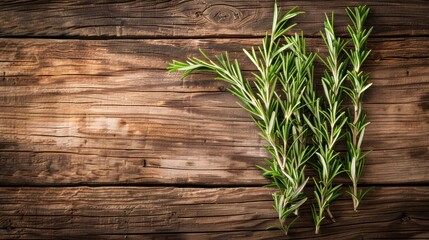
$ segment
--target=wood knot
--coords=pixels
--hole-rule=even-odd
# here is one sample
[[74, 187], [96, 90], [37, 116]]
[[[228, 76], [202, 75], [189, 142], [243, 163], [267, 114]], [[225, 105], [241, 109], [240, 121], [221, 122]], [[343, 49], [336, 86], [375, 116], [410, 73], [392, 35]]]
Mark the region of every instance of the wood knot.
[[411, 222], [411, 218], [406, 214], [404, 212], [401, 218], [401, 224], [407, 224], [410, 220]]
[[213, 5], [204, 10], [204, 17], [208, 20], [216, 24], [223, 25], [230, 25], [235, 24], [239, 22], [243, 19], [243, 13], [238, 9], [234, 7], [227, 5]]
[[196, 13], [195, 11], [195, 17], [198, 18], [204, 15], [203, 14], [201, 11], [197, 11]]

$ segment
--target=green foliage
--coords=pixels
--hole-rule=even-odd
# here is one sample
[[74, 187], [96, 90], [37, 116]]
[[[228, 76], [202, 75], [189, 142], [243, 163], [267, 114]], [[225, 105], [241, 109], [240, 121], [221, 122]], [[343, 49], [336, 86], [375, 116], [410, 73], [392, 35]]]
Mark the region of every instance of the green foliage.
[[352, 113], [350, 115], [351, 120], [348, 125], [347, 140], [347, 153], [344, 168], [352, 182], [353, 186], [348, 192], [351, 196], [353, 201], [354, 209], [356, 211], [362, 199], [369, 190], [363, 191], [358, 189], [357, 185], [363, 171], [365, 158], [369, 152], [362, 152], [361, 148], [365, 132], [365, 127], [370, 124], [365, 119], [366, 117], [362, 109], [363, 96], [365, 91], [373, 84], [367, 82], [369, 75], [360, 70], [362, 65], [371, 52], [366, 47], [367, 40], [373, 28], [365, 29], [364, 24], [369, 12], [369, 8], [365, 6], [358, 6], [358, 7], [346, 9], [347, 13], [353, 24], [347, 27], [349, 33], [351, 37], [354, 48], [346, 52], [353, 68], [347, 72], [347, 78], [352, 87], [344, 89], [350, 98], [353, 106]]
[[[280, 8], [275, 3], [272, 31], [264, 37], [261, 46], [243, 51], [257, 69], [252, 72], [252, 81], [244, 76], [237, 60], [231, 60], [226, 52], [213, 60], [200, 49], [203, 58], [192, 57], [183, 62], [174, 60], [168, 67], [169, 71], [183, 71], [182, 78], [194, 72], [210, 72], [216, 75], [216, 79], [230, 84], [229, 91], [240, 100], [239, 105], [250, 113], [252, 119], [260, 130], [259, 134], [266, 140], [266, 149], [271, 157], [265, 159], [266, 166], [257, 166], [262, 170], [263, 176], [272, 180], [267, 186], [277, 189], [273, 196], [274, 208], [278, 214], [280, 225], [269, 229], [281, 229], [287, 235], [290, 228], [299, 216], [299, 209], [308, 200], [303, 191], [309, 179], [304, 172], [307, 164], [312, 165], [319, 175], [314, 180], [315, 188], [314, 193], [315, 203], [312, 207], [312, 211], [317, 234], [326, 212], [334, 222], [329, 206], [340, 194], [341, 185], [335, 185], [334, 180], [341, 172], [347, 172], [352, 180], [358, 180], [362, 173], [364, 159], [366, 154], [361, 152], [360, 148], [366, 124], [361, 108], [362, 93], [371, 85], [366, 83], [368, 76], [363, 74], [360, 69], [362, 62], [368, 57], [369, 51], [365, 50], [366, 40], [371, 30], [364, 30], [361, 25], [368, 13], [365, 6], [347, 10], [354, 24], [348, 28], [355, 46], [354, 50], [346, 51], [347, 42], [336, 36], [334, 30], [334, 17], [326, 16], [324, 33], [321, 34], [328, 49], [327, 57], [319, 57], [326, 67], [322, 78], [323, 96], [317, 97], [314, 85], [314, 61], [316, 54], [306, 52], [306, 42], [304, 36], [296, 34], [289, 36], [284, 35], [296, 24], [289, 24], [289, 20], [302, 13], [293, 8], [280, 17]], [[350, 118], [342, 107], [343, 90], [351, 97], [356, 110], [353, 122], [348, 122]], [[347, 134], [348, 153], [344, 162], [334, 147]], [[366, 192], [350, 192], [354, 200], [358, 202]], [[343, 86], [347, 78], [351, 84], [350, 88]], [[352, 71], [347, 71], [349, 60], [353, 67]], [[347, 125], [351, 131], [344, 132]]]
[[318, 148], [316, 154], [318, 159], [312, 164], [318, 175], [318, 179], [314, 179], [315, 185], [315, 192], [316, 206], [312, 207], [313, 218], [316, 226], [316, 234], [319, 233], [320, 225], [325, 217], [325, 212], [327, 212], [333, 222], [335, 221], [328, 205], [340, 195], [341, 185], [334, 186], [333, 180], [343, 171], [339, 152], [338, 154], [334, 148], [343, 135], [343, 129], [347, 121], [346, 112], [341, 108], [342, 100], [343, 85], [346, 78], [346, 72], [347, 62], [344, 57], [344, 50], [347, 42], [336, 36], [334, 30], [334, 15], [329, 18], [326, 14], [326, 19], [324, 23], [325, 29], [325, 33], [321, 32], [322, 37], [328, 49], [328, 54], [325, 58], [319, 57], [326, 67], [322, 79], [322, 84], [324, 96], [323, 98], [316, 97], [313, 90], [306, 98], [307, 104], [312, 114], [311, 119], [305, 118], [308, 125], [313, 132], [313, 140], [316, 147]]
[[251, 114], [253, 120], [260, 130], [260, 134], [268, 144], [266, 148], [272, 159], [264, 159], [268, 167], [258, 167], [263, 171], [263, 175], [273, 181], [267, 186], [276, 188], [277, 192], [273, 194], [274, 208], [278, 213], [280, 224], [279, 228], [287, 234], [290, 227], [298, 217], [299, 209], [307, 199], [303, 192], [304, 188], [308, 181], [304, 174], [305, 164], [311, 157], [314, 151], [311, 147], [306, 144], [307, 126], [303, 120], [303, 114], [301, 110], [304, 106], [303, 96], [308, 84], [312, 84], [313, 78], [313, 61], [316, 55], [305, 53], [305, 39], [297, 35], [287, 37], [283, 36], [296, 24], [288, 25], [288, 21], [303, 12], [296, 12], [294, 8], [279, 17], [280, 10], [276, 5], [274, 9], [273, 25], [271, 34], [265, 36], [260, 47], [243, 51], [255, 66], [257, 71], [251, 73], [255, 81], [250, 81], [244, 77], [237, 60], [231, 61], [226, 53], [216, 58], [216, 62], [210, 59], [205, 53], [200, 50], [205, 59], [191, 58], [185, 62], [173, 61], [169, 67], [169, 71], [184, 71], [183, 78], [195, 71], [205, 71], [217, 74], [217, 79], [231, 84], [229, 91], [241, 100], [240, 106]]

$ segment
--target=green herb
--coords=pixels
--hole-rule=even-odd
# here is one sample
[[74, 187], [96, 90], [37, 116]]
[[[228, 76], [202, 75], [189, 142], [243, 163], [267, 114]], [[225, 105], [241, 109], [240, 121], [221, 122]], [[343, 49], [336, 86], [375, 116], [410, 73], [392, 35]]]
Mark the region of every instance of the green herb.
[[[205, 59], [190, 58], [185, 62], [173, 61], [168, 68], [171, 71], [184, 71], [182, 78], [193, 72], [200, 71], [212, 72], [219, 76], [215, 79], [231, 83], [229, 91], [241, 100], [241, 107], [251, 113], [251, 117], [260, 130], [260, 134], [269, 145], [265, 147], [271, 155], [271, 159], [264, 159], [269, 168], [259, 167], [265, 176], [273, 181], [268, 186], [277, 188], [277, 192], [273, 194], [274, 207], [278, 214], [281, 229], [287, 234], [290, 227], [299, 216], [299, 207], [308, 199], [302, 192], [308, 180], [304, 175], [305, 163], [311, 156], [313, 152], [311, 148], [306, 145], [307, 127], [304, 122], [301, 109], [304, 105], [303, 97], [307, 84], [312, 84], [314, 54], [307, 54], [305, 50], [305, 39], [296, 35], [289, 37], [284, 37], [285, 33], [291, 29], [296, 24], [288, 25], [288, 21], [302, 12], [295, 12], [295, 7], [279, 18], [279, 8], [275, 4], [272, 30], [271, 35], [266, 34], [261, 46], [256, 51], [253, 47], [250, 51], [244, 50], [247, 56], [255, 66], [258, 72], [253, 72], [255, 90], [252, 86], [252, 82], [244, 78], [237, 60], [231, 63], [227, 53], [217, 58], [217, 62], [210, 59], [204, 52], [200, 50]], [[277, 91], [277, 85], [281, 85], [281, 89]]]
[[312, 119], [306, 118], [307, 123], [314, 133], [313, 140], [318, 149], [316, 153], [317, 157], [317, 161], [312, 164], [318, 174], [318, 180], [314, 179], [315, 185], [315, 190], [314, 192], [317, 206], [312, 206], [313, 217], [316, 228], [315, 232], [318, 234], [320, 230], [320, 226], [327, 212], [332, 221], [335, 222], [329, 206], [332, 201], [341, 195], [341, 185], [334, 185], [333, 181], [342, 171], [342, 167], [340, 155], [334, 148], [344, 134], [342, 130], [347, 121], [346, 113], [341, 109], [342, 99], [342, 90], [343, 84], [346, 78], [346, 70], [347, 64], [343, 56], [343, 52], [347, 42], [335, 36], [334, 27], [334, 18], [332, 14], [331, 21], [326, 14], [325, 27], [325, 34], [321, 33], [324, 41], [328, 49], [328, 55], [326, 59], [320, 58], [326, 67], [322, 79], [322, 83], [324, 95], [324, 101], [316, 97], [314, 91], [310, 91], [307, 97], [308, 106], [312, 114]]
[[[203, 59], [193, 57], [184, 62], [174, 60], [168, 67], [169, 71], [183, 71], [182, 79], [194, 72], [211, 72], [217, 75], [216, 79], [230, 84], [229, 91], [242, 101], [238, 104], [251, 114], [252, 119], [260, 130], [260, 134], [267, 142], [266, 148], [271, 157], [264, 160], [268, 167], [257, 166], [263, 171], [263, 175], [273, 181], [267, 186], [278, 189], [273, 195], [274, 207], [278, 214], [280, 225], [274, 228], [282, 230], [287, 235], [290, 228], [299, 216], [299, 208], [308, 200], [303, 191], [308, 181], [304, 173], [307, 162], [317, 170], [318, 178], [314, 178], [316, 205], [311, 206], [317, 234], [320, 230], [320, 226], [325, 217], [325, 212], [335, 222], [329, 206], [331, 202], [340, 195], [341, 185], [334, 185], [333, 180], [343, 171], [347, 172], [352, 180], [354, 190], [350, 192], [354, 200], [355, 210], [366, 192], [357, 191], [357, 183], [361, 175], [365, 156], [360, 149], [366, 124], [362, 108], [362, 93], [372, 84], [366, 84], [368, 76], [359, 69], [370, 52], [365, 49], [368, 36], [371, 31], [362, 27], [369, 10], [365, 7], [357, 7], [354, 12], [348, 8], [347, 12], [352, 20], [354, 27], [348, 26], [355, 48], [349, 51], [345, 49], [347, 42], [336, 36], [334, 30], [334, 18], [326, 15], [325, 32], [321, 34], [328, 49], [328, 56], [319, 58], [327, 68], [322, 78], [323, 98], [317, 97], [314, 85], [314, 53], [307, 53], [305, 38], [297, 34], [290, 36], [284, 36], [295, 24], [289, 25], [288, 21], [303, 12], [296, 12], [294, 8], [287, 12], [283, 16], [279, 16], [280, 10], [275, 3], [272, 31], [270, 35], [267, 33], [260, 47], [243, 51], [257, 69], [252, 74], [254, 80], [249, 80], [244, 76], [237, 60], [231, 61], [227, 53], [221, 55], [214, 61], [200, 49]], [[342, 109], [343, 90], [351, 97], [354, 108], [353, 121], [349, 123], [344, 109]], [[348, 151], [344, 167], [339, 152], [333, 149], [346, 133], [347, 137]], [[347, 78], [351, 83], [351, 89], [343, 86]], [[348, 59], [354, 70], [347, 71]], [[348, 122], [349, 131], [345, 133], [344, 128]], [[312, 144], [308, 143], [307, 138], [312, 138]], [[314, 154], [318, 157], [310, 161]]]
[[365, 121], [365, 115], [362, 109], [362, 101], [364, 92], [373, 84], [367, 82], [369, 75], [364, 73], [361, 69], [362, 64], [367, 58], [370, 52], [366, 47], [367, 40], [373, 28], [367, 29], [363, 26], [369, 12], [369, 8], [365, 6], [358, 6], [353, 9], [349, 8], [345, 9], [354, 26], [348, 26], [347, 28], [353, 43], [354, 49], [345, 52], [352, 65], [353, 69], [347, 72], [347, 76], [352, 88], [345, 88], [345, 92], [349, 95], [353, 106], [353, 110], [351, 116], [352, 121], [348, 122], [349, 130], [347, 134], [347, 149], [345, 169], [352, 182], [353, 185], [348, 192], [352, 197], [355, 212], [356, 211], [362, 199], [371, 188], [365, 191], [358, 190], [358, 182], [363, 172], [365, 157], [369, 152], [363, 153], [361, 148], [366, 126], [370, 123]]

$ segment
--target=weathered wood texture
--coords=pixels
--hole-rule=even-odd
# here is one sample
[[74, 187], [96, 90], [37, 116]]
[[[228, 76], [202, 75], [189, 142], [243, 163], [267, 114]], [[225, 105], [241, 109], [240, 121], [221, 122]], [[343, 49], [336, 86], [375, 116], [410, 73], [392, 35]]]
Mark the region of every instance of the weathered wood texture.
[[[240, 49], [260, 44], [260, 37], [271, 27], [272, 0], [246, 1], [237, 0], [231, 1], [198, 0], [192, 1], [60, 1], [0, 1], [0, 239], [89, 239], [282, 239], [282, 233], [265, 231], [266, 226], [276, 223], [269, 189], [260, 188], [267, 182], [256, 168], [266, 154], [257, 130], [246, 113], [236, 105], [236, 99], [227, 92], [227, 85], [206, 74], [194, 74], [181, 82], [177, 73], [170, 74], [165, 71], [169, 61], [198, 55], [197, 47], [214, 54], [226, 51], [242, 62], [246, 75], [253, 68]], [[371, 123], [366, 134], [364, 148], [373, 151], [368, 157], [361, 184], [378, 186], [364, 201], [358, 214], [352, 212], [351, 200], [344, 197], [334, 203], [333, 208], [338, 221], [334, 225], [326, 222], [321, 236], [314, 235], [308, 204], [302, 211], [303, 216], [292, 230], [290, 239], [429, 239], [429, 68], [429, 2], [420, 0], [402, 1], [279, 1], [284, 10], [297, 4], [307, 14], [296, 17], [297, 31], [305, 30], [310, 50], [325, 54], [319, 35], [325, 12], [335, 12], [338, 33], [344, 34], [346, 24], [345, 7], [365, 3], [373, 9], [367, 21], [374, 29], [369, 45], [373, 50], [365, 66], [374, 84], [366, 96], [364, 107]], [[317, 65], [316, 76], [320, 77], [321, 68]], [[340, 178], [339, 182], [348, 183], [347, 178]]]
[[[183, 1], [179, 0], [167, 1], [160, 0], [138, 1], [112, 1], [108, 3], [104, 1], [24, 1], [9, 0], [1, 2], [0, 15], [0, 34], [4, 36], [70, 36], [79, 37], [83, 36], [96, 37], [102, 36], [115, 37], [192, 37], [229, 36], [260, 36], [265, 34], [271, 24], [273, 0], [246, 1], [228, 0], [217, 1], [209, 0]], [[429, 3], [424, 0], [409, 0], [405, 2], [401, 0], [383, 1], [374, 0], [368, 1], [319, 1], [280, 1], [279, 5], [286, 9], [296, 6], [308, 13], [295, 18], [299, 24], [298, 31], [302, 30], [308, 35], [318, 35], [320, 30], [323, 26], [324, 13], [334, 12], [336, 16], [338, 29], [345, 33], [346, 20], [345, 7], [365, 4], [371, 7], [372, 12], [368, 19], [368, 24], [374, 27], [374, 35], [380, 36], [407, 35], [429, 35]]]
[[[269, 189], [255, 188], [215, 188], [211, 189], [160, 187], [71, 187], [67, 188], [0, 188], [0, 238], [8, 239], [17, 238], [64, 238], [68, 239], [93, 238], [97, 239], [106, 237], [118, 239], [125, 237], [151, 239], [277, 239], [283, 237], [278, 231], [270, 232], [264, 231], [266, 227], [276, 224], [276, 217], [272, 207], [272, 202]], [[301, 217], [291, 231], [290, 236], [297, 239], [390, 239], [429, 238], [429, 187], [382, 187], [370, 193], [358, 213], [353, 212], [349, 199], [340, 199], [331, 206], [336, 215], [337, 223], [332, 224], [327, 222], [323, 227], [323, 235], [314, 236], [309, 204], [301, 209]], [[250, 229], [254, 232], [242, 232], [243, 229]]]
[[[74, 184], [78, 183], [101, 184], [137, 183], [142, 184], [261, 185], [266, 183], [254, 165], [261, 164], [266, 151], [261, 147], [264, 143], [247, 114], [235, 104], [236, 99], [225, 91], [226, 84], [212, 80], [212, 76], [200, 74], [180, 82], [178, 74], [169, 74], [164, 70], [170, 60], [196, 55], [199, 47], [215, 52], [229, 51], [239, 59], [243, 60], [240, 46], [248, 47], [261, 41], [243, 39], [225, 40], [133, 40], [103, 41], [2, 39], [0, 43], [0, 68], [3, 72], [3, 78], [0, 82], [0, 107], [3, 116], [0, 120], [1, 158], [4, 166], [0, 172], [0, 183], [5, 184]], [[374, 51], [367, 68], [372, 74], [373, 87], [367, 95], [365, 108], [372, 123], [368, 129], [365, 147], [374, 151], [368, 158], [367, 167], [362, 182], [373, 184], [398, 183], [429, 183], [428, 138], [429, 125], [427, 121], [429, 75], [427, 52], [428, 38], [400, 39], [376, 39], [371, 42]], [[406, 178], [397, 178], [395, 171], [412, 173]], [[316, 52], [319, 41], [313, 40], [308, 43]]]

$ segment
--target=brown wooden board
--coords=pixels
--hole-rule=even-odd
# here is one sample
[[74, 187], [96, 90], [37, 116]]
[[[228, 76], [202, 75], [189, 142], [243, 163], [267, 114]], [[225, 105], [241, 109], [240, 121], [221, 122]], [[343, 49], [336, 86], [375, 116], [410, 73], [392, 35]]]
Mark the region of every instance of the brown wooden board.
[[[242, 239], [246, 237], [253, 239], [280, 239], [283, 233], [264, 231], [266, 227], [276, 224], [276, 214], [272, 208], [271, 190], [257, 187], [253, 188], [209, 188], [139, 187], [111, 187], [21, 188], [1, 187], [0, 192], [0, 238], [5, 239], [21, 238], [30, 239], [57, 238], [66, 239], [99, 238], [164, 239]], [[344, 196], [332, 204], [331, 208], [337, 219], [337, 223], [324, 222], [321, 235], [314, 235], [311, 218], [309, 202], [301, 208], [301, 217], [290, 231], [290, 239], [419, 239], [429, 238], [429, 187], [380, 187], [369, 193], [358, 213], [353, 212], [351, 200]]]
[[[261, 185], [267, 183], [254, 165], [262, 164], [266, 153], [263, 147], [264, 143], [246, 112], [237, 106], [236, 99], [225, 90], [229, 85], [212, 80], [213, 76], [205, 74], [198, 74], [181, 81], [177, 73], [168, 74], [165, 69], [169, 61], [197, 55], [197, 47], [208, 49], [212, 52], [233, 51], [237, 58], [243, 60], [240, 45], [249, 47], [260, 42], [252, 39], [212, 40], [120, 40], [102, 41], [23, 39], [0, 39], [0, 67], [3, 77], [0, 81], [0, 108], [2, 115], [0, 122], [0, 158], [3, 166], [0, 171], [0, 185], [83, 184], [186, 184], [209, 185]], [[375, 49], [367, 65], [374, 85], [367, 94], [365, 108], [371, 122], [366, 135], [365, 148], [374, 152], [369, 156], [362, 184], [425, 183], [429, 182], [428, 161], [428, 73], [428, 38], [397, 38], [388, 40], [376, 39], [369, 44]], [[323, 53], [318, 39], [309, 40], [310, 48]], [[409, 173], [400, 179], [396, 175], [404, 172]]]
[[[254, 69], [240, 49], [260, 45], [262, 36], [271, 28], [273, 0], [243, 1], [220, 0], [74, 1], [15, 1], [0, 1], [0, 239], [230, 239], [285, 239], [280, 231], [265, 231], [266, 227], [278, 223], [271, 196], [273, 190], [260, 187], [268, 182], [256, 167], [267, 155], [257, 129], [227, 90], [228, 84], [213, 80], [213, 74], [196, 74], [180, 81], [180, 73], [166, 73], [168, 62], [199, 55], [197, 49], [202, 48], [211, 55], [227, 51], [242, 63], [245, 77]], [[317, 1], [277, 1], [284, 11], [296, 5], [307, 13], [292, 20], [299, 24], [291, 33], [305, 31], [309, 49], [322, 55], [327, 54], [319, 33], [323, 26], [324, 13], [335, 13], [336, 32], [345, 37], [348, 20], [344, 10], [346, 6], [367, 5], [372, 9], [366, 24], [375, 26], [368, 45], [373, 50], [364, 69], [370, 73], [373, 86], [366, 95], [364, 108], [370, 122], [364, 141], [364, 149], [373, 151], [367, 159], [361, 186], [376, 186], [362, 202], [358, 213], [353, 212], [351, 199], [345, 194], [330, 206], [338, 222], [324, 221], [321, 235], [315, 235], [310, 212], [311, 199], [301, 208], [301, 217], [291, 231], [288, 239], [429, 239], [429, 14], [429, 2], [424, 0]], [[322, 70], [321, 64], [317, 62], [315, 74], [319, 80]], [[305, 193], [311, 198], [313, 181], [311, 179]], [[349, 180], [343, 175], [336, 181], [348, 186]], [[308, 169], [307, 177], [315, 173]]]
[[[90, 37], [144, 38], [199, 37], [220, 37], [243, 36], [249, 37], [264, 35], [271, 25], [273, 10], [273, 0], [250, 1], [240, 0], [225, 0], [221, 1], [209, 0], [181, 1], [177, 0], [169, 1], [158, 0], [142, 1], [90, 1], [54, 1], [24, 1], [8, 0], [0, 2], [0, 35], [9, 36]], [[280, 6], [285, 10], [295, 6], [299, 6], [299, 10], [307, 12], [294, 20], [300, 24], [295, 31], [304, 31], [305, 35], [313, 36], [318, 35], [323, 26], [324, 14], [334, 12], [336, 16], [336, 25], [340, 33], [345, 33], [345, 27], [349, 22], [344, 9], [348, 6], [356, 6], [360, 4], [367, 4], [371, 9], [371, 13], [367, 21], [368, 25], [374, 26], [374, 36], [390, 36], [429, 35], [429, 3], [423, 0], [365, 1], [319, 1], [278, 1]]]

